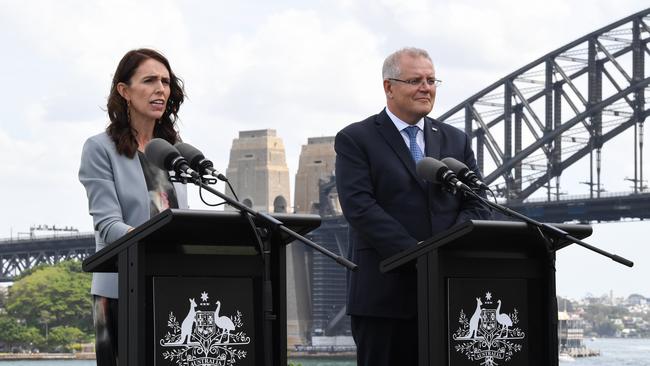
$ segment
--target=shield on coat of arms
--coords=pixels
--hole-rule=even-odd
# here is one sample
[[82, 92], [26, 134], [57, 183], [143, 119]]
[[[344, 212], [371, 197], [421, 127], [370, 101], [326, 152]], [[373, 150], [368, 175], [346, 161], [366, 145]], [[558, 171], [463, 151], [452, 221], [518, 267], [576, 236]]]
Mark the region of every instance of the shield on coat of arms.
[[202, 336], [202, 337], [206, 337], [214, 333], [215, 331], [214, 312], [208, 311], [196, 311], [196, 323], [197, 325], [196, 332]]
[[484, 334], [488, 334], [492, 332], [497, 326], [496, 317], [496, 309], [481, 309], [481, 322], [480, 327]]

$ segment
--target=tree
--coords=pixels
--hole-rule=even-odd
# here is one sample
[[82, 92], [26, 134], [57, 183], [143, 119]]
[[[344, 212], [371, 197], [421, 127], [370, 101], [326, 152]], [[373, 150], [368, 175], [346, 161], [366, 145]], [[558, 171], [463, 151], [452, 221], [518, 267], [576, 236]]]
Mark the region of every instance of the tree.
[[91, 274], [82, 272], [80, 261], [66, 261], [52, 266], [42, 266], [16, 281], [9, 291], [6, 303], [7, 312], [16, 319], [24, 319], [27, 326], [39, 327], [45, 324], [49, 327], [66, 326], [74, 327], [86, 332], [92, 332], [92, 303], [90, 293]]
[[6, 293], [6, 289], [4, 288], [0, 288], [0, 309], [4, 309], [6, 301], [6, 297], [7, 297]]
[[609, 321], [604, 321], [598, 323], [594, 325], [594, 331], [600, 336], [612, 337], [616, 335], [617, 331], [623, 330], [622, 329], [622, 327], [617, 326], [613, 323]]
[[51, 329], [49, 338], [46, 342], [49, 349], [56, 350], [71, 351], [73, 344], [82, 342], [88, 340], [88, 336], [84, 332], [77, 328], [64, 326], [60, 326], [58, 327], [54, 327]]
[[43, 342], [43, 338], [40, 334], [37, 328], [24, 325], [15, 319], [7, 315], [0, 315], [0, 331], [1, 339], [8, 347], [9, 352], [15, 348], [26, 349], [30, 349], [35, 345], [41, 344]]
[[56, 319], [49, 311], [45, 310], [41, 310], [40, 313], [39, 322], [45, 325], [45, 337], [46, 341], [47, 341], [49, 337], [48, 326], [52, 321]]

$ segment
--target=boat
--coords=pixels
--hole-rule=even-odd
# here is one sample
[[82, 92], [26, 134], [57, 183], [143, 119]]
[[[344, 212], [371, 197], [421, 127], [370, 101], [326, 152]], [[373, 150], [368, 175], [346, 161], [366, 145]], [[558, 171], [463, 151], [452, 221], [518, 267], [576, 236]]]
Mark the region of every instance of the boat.
[[562, 353], [559, 354], [558, 360], [561, 362], [575, 362], [575, 358], [570, 355], [567, 353], [562, 352]]
[[577, 357], [586, 357], [599, 356], [601, 351], [588, 348], [584, 343], [584, 333], [583, 329], [584, 321], [578, 314], [572, 314], [566, 311], [558, 311], [558, 329], [559, 351], [559, 360], [566, 362], [571, 362]]

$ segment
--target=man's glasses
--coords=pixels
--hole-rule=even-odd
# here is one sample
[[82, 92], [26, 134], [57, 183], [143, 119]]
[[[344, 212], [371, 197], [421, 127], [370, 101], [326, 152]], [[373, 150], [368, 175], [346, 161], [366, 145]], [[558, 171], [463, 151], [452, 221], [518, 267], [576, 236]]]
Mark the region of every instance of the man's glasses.
[[395, 81], [404, 83], [414, 87], [422, 85], [422, 83], [426, 83], [428, 86], [433, 87], [433, 86], [438, 87], [442, 82], [442, 80], [434, 78], [425, 78], [427, 79], [420, 78], [404, 80], [393, 78], [387, 78], [387, 80]]

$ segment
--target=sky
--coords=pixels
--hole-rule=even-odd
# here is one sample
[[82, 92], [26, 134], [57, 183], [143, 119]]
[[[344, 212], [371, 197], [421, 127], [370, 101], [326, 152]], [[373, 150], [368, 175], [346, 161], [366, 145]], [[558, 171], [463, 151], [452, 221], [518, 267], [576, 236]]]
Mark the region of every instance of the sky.
[[[588, 33], [648, 7], [642, 1], [620, 0], [475, 1], [373, 0], [283, 1], [154, 1], [92, 0], [22, 1], [0, 0], [0, 72], [2, 111], [0, 115], [0, 238], [15, 236], [35, 225], [73, 226], [81, 231], [92, 231], [85, 193], [77, 178], [81, 148], [85, 139], [104, 130], [107, 123], [105, 105], [113, 72], [123, 54], [132, 48], [149, 47], [162, 51], [170, 61], [174, 72], [183, 79], [188, 97], [180, 112], [179, 128], [183, 139], [200, 148], [222, 172], [227, 168], [229, 150], [239, 131], [272, 128], [284, 141], [291, 181], [296, 174], [300, 149], [308, 137], [331, 136], [346, 125], [381, 111], [385, 104], [381, 83], [381, 64], [390, 52], [408, 45], [427, 49], [435, 62], [436, 76], [445, 82], [438, 92], [432, 118], [439, 115], [468, 97], [516, 69]], [[642, 222], [594, 225], [594, 234], [587, 242], [636, 261], [633, 270], [575, 246], [558, 253], [558, 294], [578, 299], [588, 293], [599, 295], [613, 290], [616, 297], [638, 292], [649, 296], [650, 252], [642, 240], [650, 225]], [[204, 209], [195, 191], [190, 190], [190, 207]]]

